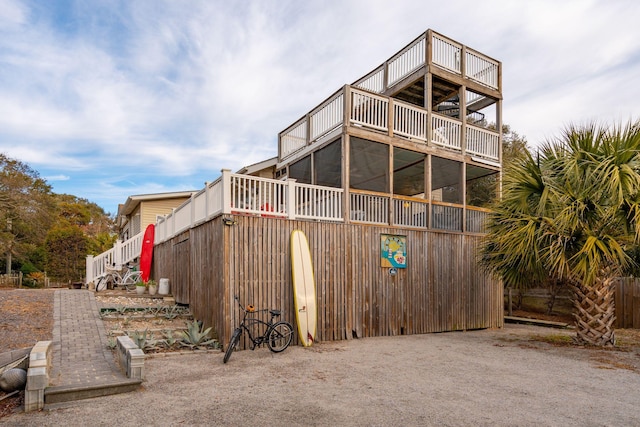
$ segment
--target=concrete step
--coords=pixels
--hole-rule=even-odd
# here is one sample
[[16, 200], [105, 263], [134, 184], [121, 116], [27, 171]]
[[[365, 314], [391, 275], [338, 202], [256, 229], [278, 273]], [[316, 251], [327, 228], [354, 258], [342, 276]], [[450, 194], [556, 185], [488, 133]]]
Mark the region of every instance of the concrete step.
[[143, 381], [139, 379], [124, 379], [117, 381], [108, 383], [94, 384], [87, 386], [55, 386], [46, 388], [44, 394], [45, 408], [50, 405], [59, 403], [79, 400], [116, 394], [129, 392], [137, 390]]

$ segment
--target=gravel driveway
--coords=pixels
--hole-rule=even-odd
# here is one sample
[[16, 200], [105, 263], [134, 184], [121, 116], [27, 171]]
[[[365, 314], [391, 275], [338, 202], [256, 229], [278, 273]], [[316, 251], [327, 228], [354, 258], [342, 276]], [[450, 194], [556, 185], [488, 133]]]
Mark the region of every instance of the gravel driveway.
[[504, 329], [366, 339], [318, 344], [311, 348], [293, 347], [280, 354], [272, 354], [266, 349], [234, 353], [228, 364], [222, 364], [222, 353], [158, 356], [146, 360], [146, 380], [142, 391], [76, 402], [59, 409], [27, 414], [16, 414], [1, 420], [8, 425], [32, 426], [53, 425], [106, 425], [113, 426], [166, 425], [335, 425], [542, 426], [561, 426], [640, 425], [640, 356], [638, 347], [626, 352], [587, 349], [554, 345], [529, 338], [535, 335], [557, 335], [565, 332], [530, 326], [507, 325]]

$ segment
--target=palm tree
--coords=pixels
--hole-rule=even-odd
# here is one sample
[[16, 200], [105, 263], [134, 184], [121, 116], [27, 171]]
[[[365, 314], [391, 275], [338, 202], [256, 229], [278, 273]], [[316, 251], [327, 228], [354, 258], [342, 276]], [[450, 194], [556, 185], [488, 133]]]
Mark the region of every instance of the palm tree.
[[640, 240], [640, 122], [609, 128], [593, 125], [566, 128], [561, 138], [544, 144], [535, 157], [528, 153], [508, 167], [504, 174], [502, 199], [497, 203], [489, 220], [489, 232], [481, 253], [481, 262], [491, 271], [501, 277], [506, 285], [525, 288], [529, 283], [556, 280], [567, 284], [573, 291], [577, 342], [602, 346], [615, 344], [613, 325], [614, 319], [613, 281], [635, 267], [632, 255]]

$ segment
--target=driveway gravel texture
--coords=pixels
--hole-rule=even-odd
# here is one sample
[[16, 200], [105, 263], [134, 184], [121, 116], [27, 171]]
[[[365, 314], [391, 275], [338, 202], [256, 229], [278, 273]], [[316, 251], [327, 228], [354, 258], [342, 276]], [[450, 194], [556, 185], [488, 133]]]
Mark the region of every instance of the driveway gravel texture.
[[180, 355], [154, 355], [145, 361], [146, 380], [137, 392], [84, 400], [33, 413], [16, 413], [2, 419], [2, 424], [14, 426], [86, 425], [90, 426], [199, 425], [355, 426], [640, 426], [640, 350], [637, 346], [620, 352], [554, 344], [556, 337], [570, 335], [572, 331], [508, 324], [502, 329], [362, 339], [318, 343], [309, 348], [291, 347], [281, 354], [273, 354], [265, 348], [235, 352], [227, 364], [222, 363], [223, 354], [218, 352]]

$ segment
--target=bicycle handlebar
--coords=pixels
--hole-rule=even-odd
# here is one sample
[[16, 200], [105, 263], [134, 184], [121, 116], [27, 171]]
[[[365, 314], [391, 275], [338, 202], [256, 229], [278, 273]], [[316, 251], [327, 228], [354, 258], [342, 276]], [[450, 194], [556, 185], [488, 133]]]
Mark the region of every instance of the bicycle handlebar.
[[[255, 309], [250, 311], [248, 310], [247, 309], [248, 306], [246, 307], [241, 304], [238, 296], [237, 295], [233, 298], [237, 301], [239, 307], [243, 312], [248, 313], [268, 312], [272, 309]], [[251, 306], [253, 305], [248, 305]]]

